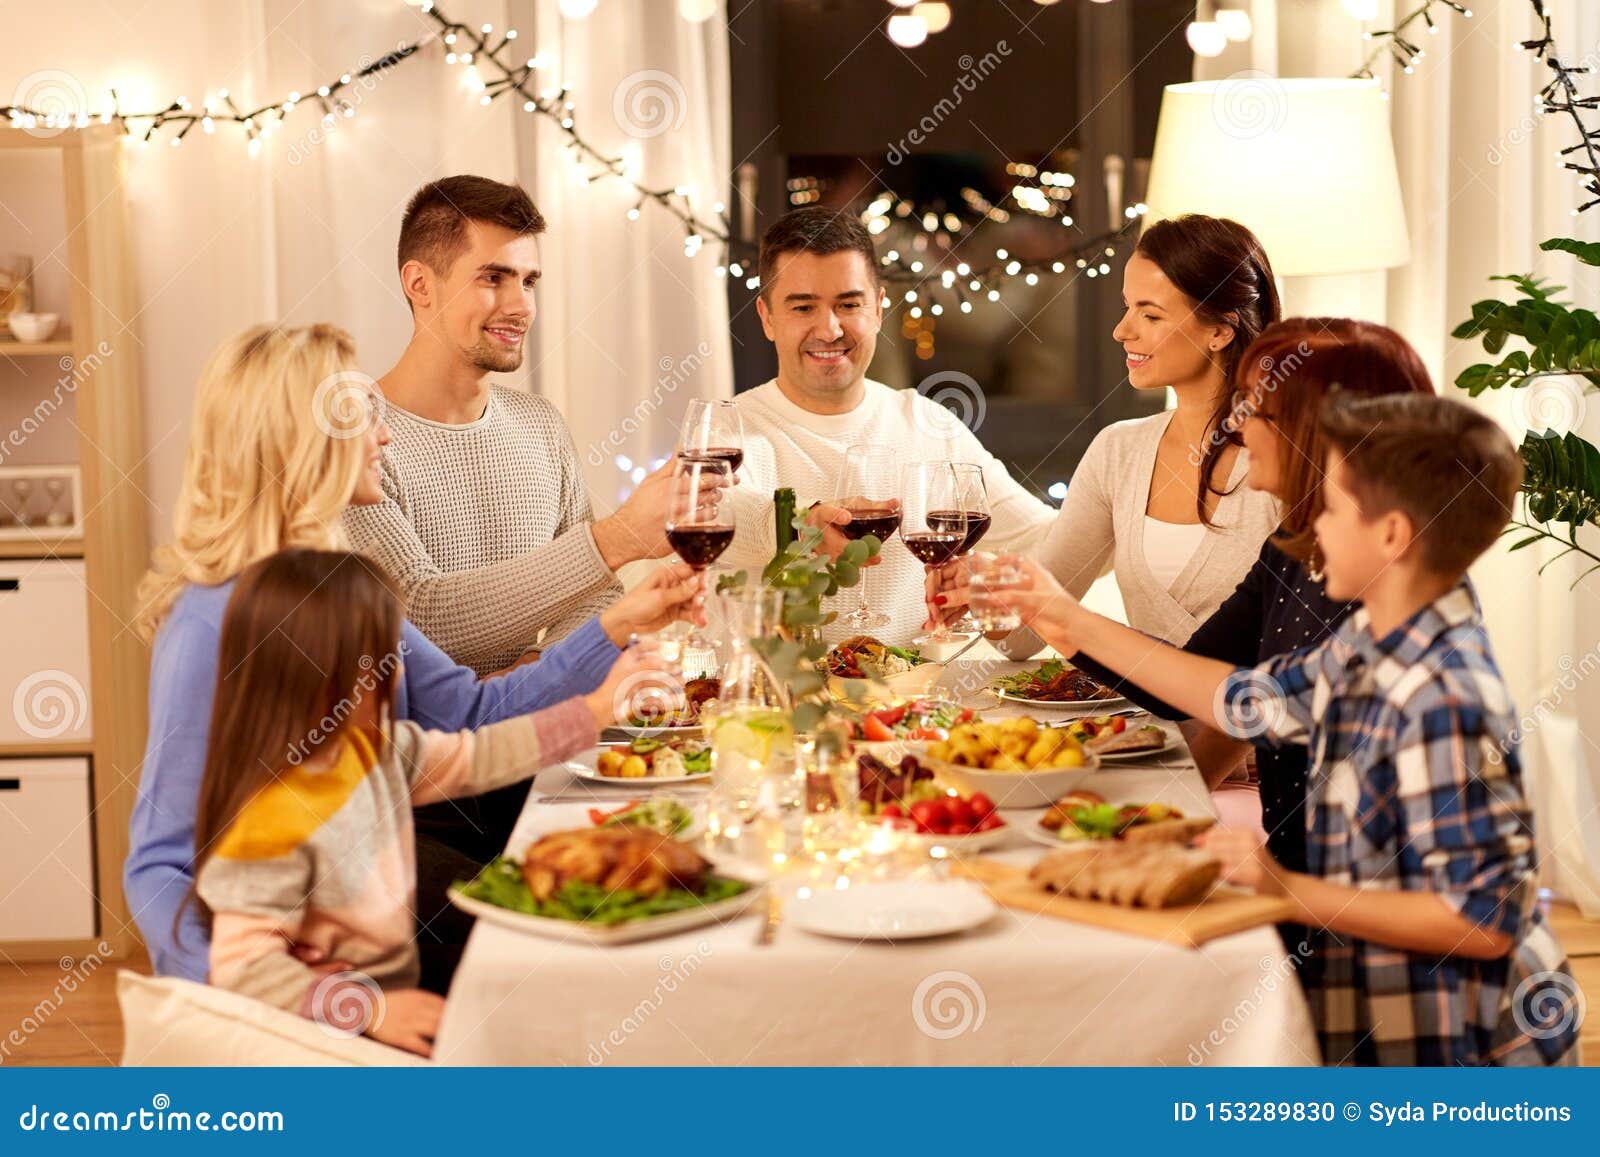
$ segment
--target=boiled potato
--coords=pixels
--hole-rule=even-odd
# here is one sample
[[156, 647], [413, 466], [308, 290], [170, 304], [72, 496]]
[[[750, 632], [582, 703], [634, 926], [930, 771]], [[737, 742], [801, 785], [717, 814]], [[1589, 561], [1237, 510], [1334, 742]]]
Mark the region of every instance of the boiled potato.
[[648, 776], [648, 765], [642, 756], [631, 754], [623, 759], [619, 773], [622, 778], [642, 778]]
[[596, 764], [598, 772], [603, 776], [612, 777], [619, 777], [625, 757], [618, 751], [611, 748], [600, 753], [597, 758]]

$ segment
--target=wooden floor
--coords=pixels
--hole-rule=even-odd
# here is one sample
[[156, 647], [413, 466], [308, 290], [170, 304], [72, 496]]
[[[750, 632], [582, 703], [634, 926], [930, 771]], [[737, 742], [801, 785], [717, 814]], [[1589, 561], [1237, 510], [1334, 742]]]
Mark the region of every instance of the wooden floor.
[[[7, 960], [0, 952], [0, 1065], [63, 1066], [99, 1066], [116, 1064], [122, 1049], [122, 1029], [115, 991], [115, 975], [120, 966], [148, 972], [148, 962], [141, 958], [107, 963], [88, 973], [69, 995], [59, 992], [65, 974], [59, 963], [23, 964]], [[1592, 1005], [1582, 1036], [1584, 1065], [1600, 1067], [1600, 921], [1586, 921], [1568, 906], [1557, 905], [1550, 908], [1551, 921], [1570, 957], [1573, 971]]]

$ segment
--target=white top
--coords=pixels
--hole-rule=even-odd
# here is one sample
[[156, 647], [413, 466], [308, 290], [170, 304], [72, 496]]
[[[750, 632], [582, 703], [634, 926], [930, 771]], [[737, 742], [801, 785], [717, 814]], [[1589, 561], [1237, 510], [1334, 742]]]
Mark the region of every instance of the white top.
[[1169, 590], [1203, 541], [1206, 527], [1198, 522], [1190, 524], [1164, 522], [1146, 514], [1144, 521], [1143, 549], [1152, 576], [1159, 585]]
[[[1053, 517], [1053, 509], [1014, 480], [1006, 469], [950, 411], [913, 390], [898, 390], [869, 379], [859, 407], [845, 414], [821, 415], [806, 411], [783, 395], [775, 380], [736, 396], [745, 436], [745, 454], [733, 500], [737, 533], [719, 564], [756, 572], [771, 559], [776, 543], [772, 498], [775, 487], [793, 487], [799, 509], [833, 498], [845, 452], [852, 445], [877, 443], [896, 447], [904, 465], [940, 458], [981, 464], [994, 520], [979, 549], [1019, 552], [1036, 544]], [[921, 633], [926, 614], [923, 564], [908, 552], [897, 533], [885, 544], [882, 563], [868, 571], [870, 604], [893, 617], [891, 625], [872, 632], [890, 645], [902, 645]], [[853, 610], [859, 588], [854, 588], [823, 609]], [[823, 631], [830, 643], [856, 632], [837, 624]]]
[[[1280, 523], [1279, 502], [1268, 493], [1249, 489], [1244, 483], [1248, 463], [1246, 451], [1239, 450], [1223, 496], [1218, 499], [1211, 528], [1203, 528], [1198, 545], [1170, 582], [1157, 577], [1146, 549], [1144, 524], [1158, 444], [1172, 417], [1172, 411], [1119, 422], [1104, 428], [1091, 443], [1071, 480], [1059, 514], [1034, 554], [1075, 597], [1081, 597], [1098, 576], [1113, 569], [1130, 625], [1170, 644], [1183, 645], [1199, 624], [1217, 609], [1255, 562], [1262, 544]], [[1033, 655], [1044, 645], [1037, 635], [1024, 627], [998, 643], [999, 650], [1015, 659]]]

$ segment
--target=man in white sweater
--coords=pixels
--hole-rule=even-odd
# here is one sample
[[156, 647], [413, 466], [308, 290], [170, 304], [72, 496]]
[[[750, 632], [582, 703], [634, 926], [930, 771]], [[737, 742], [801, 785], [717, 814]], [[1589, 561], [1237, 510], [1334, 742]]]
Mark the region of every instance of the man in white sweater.
[[[914, 390], [896, 390], [866, 377], [883, 317], [878, 260], [870, 235], [853, 216], [817, 206], [790, 211], [765, 232], [759, 254], [760, 295], [757, 306], [767, 336], [775, 345], [779, 363], [778, 378], [737, 396], [747, 451], [733, 499], [738, 532], [721, 563], [756, 570], [770, 560], [776, 545], [772, 495], [776, 487], [794, 488], [800, 510], [810, 507], [812, 522], [826, 529], [824, 548], [835, 554], [849, 540], [837, 529], [850, 515], [832, 502], [847, 448], [860, 444], [882, 444], [896, 449], [902, 467], [924, 461], [955, 460], [982, 465], [993, 517], [983, 548], [1010, 551], [1026, 549], [1042, 536], [1055, 514], [1052, 508], [1028, 492], [950, 411]], [[924, 568], [895, 534], [885, 546], [880, 563], [869, 572], [871, 604], [891, 617], [890, 625], [872, 633], [891, 645], [902, 645], [921, 633], [925, 617]], [[834, 642], [855, 632], [838, 622], [823, 633]], [[851, 590], [831, 609], [848, 610], [857, 594]]]

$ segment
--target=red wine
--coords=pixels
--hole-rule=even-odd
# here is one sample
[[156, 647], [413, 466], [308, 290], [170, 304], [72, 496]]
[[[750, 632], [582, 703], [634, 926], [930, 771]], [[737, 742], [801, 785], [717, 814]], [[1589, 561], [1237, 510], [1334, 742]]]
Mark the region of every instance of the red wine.
[[852, 512], [852, 521], [837, 528], [848, 538], [859, 539], [869, 534], [874, 535], [881, 541], [885, 541], [894, 534], [900, 525], [901, 515], [897, 509], [889, 508], [880, 508]]
[[740, 448], [714, 447], [701, 450], [692, 450], [680, 451], [679, 460], [691, 462], [712, 462], [723, 461], [729, 463], [731, 471], [736, 472], [742, 463], [745, 452]]
[[[965, 538], [957, 553], [964, 554], [969, 553], [985, 535], [991, 524], [991, 514], [969, 511], [964, 514]], [[928, 513], [926, 520], [930, 528], [937, 530], [956, 528], [963, 526], [963, 516], [954, 511], [933, 511]]]
[[902, 538], [908, 550], [927, 566], [934, 567], [942, 566], [955, 557], [961, 546], [964, 537], [961, 533], [936, 531], [903, 534]]
[[735, 528], [731, 526], [688, 526], [668, 530], [666, 536], [669, 543], [680, 558], [694, 569], [699, 570], [710, 566], [729, 546], [734, 536]]

